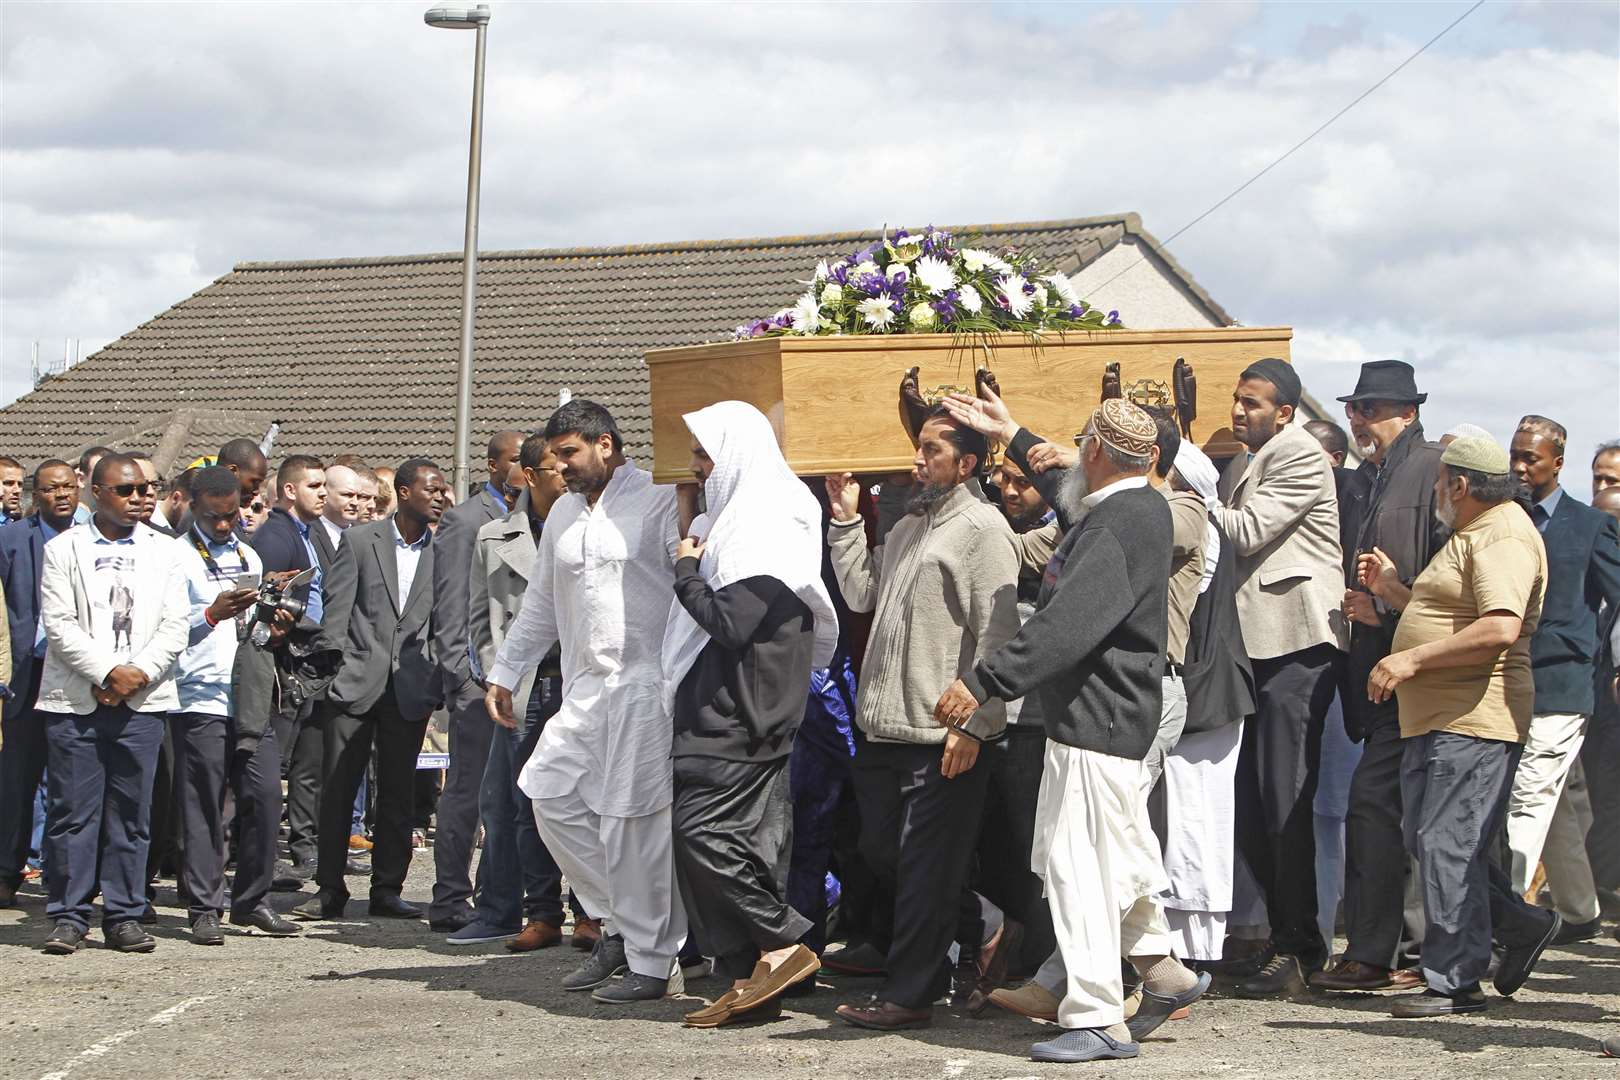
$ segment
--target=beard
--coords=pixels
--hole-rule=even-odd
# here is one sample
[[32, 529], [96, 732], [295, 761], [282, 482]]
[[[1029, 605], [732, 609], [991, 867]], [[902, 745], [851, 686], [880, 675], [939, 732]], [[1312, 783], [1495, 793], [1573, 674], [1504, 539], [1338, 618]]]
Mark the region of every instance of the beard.
[[1456, 512], [1448, 491], [1442, 488], [1438, 494], [1434, 512], [1437, 519], [1447, 528], [1454, 530], [1456, 526]]
[[906, 509], [907, 515], [921, 515], [930, 512], [951, 493], [956, 485], [945, 485], [933, 483], [919, 485], [907, 501]]
[[590, 496], [598, 494], [604, 490], [611, 478], [612, 472], [605, 461], [598, 459], [587, 466], [583, 462], [572, 465], [563, 481], [569, 492]]
[[1059, 506], [1070, 523], [1078, 523], [1084, 512], [1082, 505], [1084, 499], [1090, 494], [1089, 482], [1082, 468], [1077, 466], [1068, 470], [1064, 478], [1058, 498]]

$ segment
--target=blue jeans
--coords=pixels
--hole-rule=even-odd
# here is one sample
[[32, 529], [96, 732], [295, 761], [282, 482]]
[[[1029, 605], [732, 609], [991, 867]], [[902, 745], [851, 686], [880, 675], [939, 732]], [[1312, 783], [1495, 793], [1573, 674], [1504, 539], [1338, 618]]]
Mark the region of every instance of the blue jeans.
[[[560, 869], [538, 835], [531, 801], [517, 786], [518, 776], [534, 750], [547, 720], [558, 711], [561, 701], [560, 679], [536, 679], [524, 723], [518, 730], [497, 730], [491, 744], [479, 791], [479, 810], [485, 833], [481, 862], [483, 881], [475, 902], [475, 916], [480, 923], [503, 930], [518, 931], [526, 918], [560, 927], [563, 922]], [[576, 898], [569, 896], [576, 918], [585, 917]]]
[[52, 714], [47, 722], [49, 801], [45, 841], [49, 919], [87, 930], [97, 889], [103, 897], [103, 925], [110, 926], [139, 917], [145, 911], [151, 801], [158, 753], [165, 732], [162, 715], [134, 712], [124, 706], [101, 706], [89, 715]]

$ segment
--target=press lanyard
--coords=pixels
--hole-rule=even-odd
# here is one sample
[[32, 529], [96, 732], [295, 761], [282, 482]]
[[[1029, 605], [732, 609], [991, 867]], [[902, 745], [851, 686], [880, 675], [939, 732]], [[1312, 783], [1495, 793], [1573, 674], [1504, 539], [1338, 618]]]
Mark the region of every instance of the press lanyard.
[[[205, 563], [205, 569], [210, 578], [215, 580], [227, 577], [215, 560], [194, 528], [190, 536], [191, 542]], [[245, 574], [249, 572], [249, 564], [239, 545], [234, 549], [240, 562], [240, 571]]]

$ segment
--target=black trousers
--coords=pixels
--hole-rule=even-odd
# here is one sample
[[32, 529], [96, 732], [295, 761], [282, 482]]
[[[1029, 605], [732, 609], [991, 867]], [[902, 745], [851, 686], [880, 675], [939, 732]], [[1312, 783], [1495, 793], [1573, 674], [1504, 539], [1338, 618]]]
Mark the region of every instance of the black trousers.
[[786, 887], [792, 840], [792, 823], [788, 761], [742, 762], [703, 757], [675, 758], [672, 821], [677, 880], [695, 936], [715, 956], [718, 973], [731, 980], [748, 978], [762, 953], [794, 945], [810, 931], [813, 923], [787, 904]]
[[[149, 899], [156, 897], [155, 881], [167, 870], [177, 871], [180, 861], [179, 822], [175, 812], [176, 776], [172, 735], [165, 721], [157, 759], [150, 802], [149, 843], [146, 868], [147, 894]], [[182, 882], [180, 894], [185, 898]]]
[[1333, 645], [1324, 644], [1280, 657], [1251, 661], [1257, 688], [1257, 713], [1244, 727], [1236, 775], [1235, 828], [1238, 845], [1265, 896], [1273, 944], [1279, 953], [1298, 957], [1309, 967], [1320, 966], [1327, 958], [1327, 946], [1318, 927], [1313, 804], [1317, 787], [1323, 722], [1336, 690], [1339, 653]]
[[319, 853], [316, 880], [319, 890], [335, 901], [349, 897], [344, 874], [349, 855], [348, 843], [353, 804], [375, 744], [376, 760], [371, 896], [401, 893], [412, 855], [411, 839], [417, 761], [429, 717], [410, 722], [399, 714], [391, 678], [378, 702], [364, 714], [354, 715], [328, 705], [324, 722], [325, 736], [318, 836]]
[[230, 896], [232, 912], [245, 916], [264, 902], [273, 881], [281, 807], [280, 750], [273, 727], [267, 731], [252, 752], [237, 752], [235, 723], [232, 718], [198, 713], [171, 714], [169, 725], [175, 753], [175, 812], [179, 822], [183, 855], [179, 873], [192, 920], [205, 913], [222, 914], [225, 900], [225, 810], [228, 790], [234, 797], [237, 865]]
[[1593, 815], [1593, 823], [1587, 835], [1587, 851], [1597, 887], [1611, 890], [1620, 889], [1620, 707], [1601, 699], [1607, 696], [1609, 684], [1605, 681], [1597, 689], [1600, 699], [1581, 751]]
[[[1345, 826], [1346, 856], [1344, 902], [1347, 959], [1384, 968], [1407, 967], [1414, 961], [1423, 923], [1421, 893], [1409, 887], [1409, 866], [1403, 837], [1401, 775], [1404, 746], [1397, 721], [1385, 721], [1369, 732], [1351, 782]], [[1416, 912], [1409, 912], [1408, 898], [1416, 898]]]
[[1024, 926], [1025, 935], [1019, 954], [1011, 958], [1009, 971], [1015, 975], [1032, 974], [1056, 948], [1049, 906], [1044, 896], [1042, 882], [1030, 868], [1038, 796], [1047, 742], [1043, 726], [1022, 727], [1008, 724], [1005, 738], [982, 747], [976, 768], [988, 768], [989, 776], [979, 841], [976, 890]]
[[[429, 917], [436, 920], [470, 908], [474, 893], [472, 865], [479, 819], [479, 794], [496, 725], [489, 719], [484, 703], [484, 693], [474, 682], [449, 703], [449, 764], [438, 803], [434, 846], [435, 878]], [[480, 889], [484, 872], [481, 861], [478, 874]]]
[[[287, 782], [286, 811], [289, 830], [288, 845], [292, 861], [299, 866], [313, 866], [318, 858], [318, 828], [323, 770], [325, 722], [327, 711], [323, 704], [307, 700], [297, 711], [280, 715], [273, 721], [282, 760], [282, 770]], [[343, 835], [349, 835], [346, 823]]]
[[982, 760], [966, 773], [948, 780], [940, 773], [941, 745], [864, 742], [858, 749], [852, 775], [861, 815], [861, 853], [874, 873], [894, 894], [892, 933], [887, 950], [887, 977], [878, 997], [910, 1009], [927, 1008], [949, 988], [948, 951], [957, 934], [962, 912], [966, 880], [991, 772]]
[[[16, 888], [22, 882], [22, 873], [30, 854], [36, 792], [44, 774], [47, 756], [46, 726], [48, 714], [37, 712], [31, 699], [17, 714], [0, 721], [0, 883]], [[43, 660], [34, 660], [33, 696], [37, 698]]]

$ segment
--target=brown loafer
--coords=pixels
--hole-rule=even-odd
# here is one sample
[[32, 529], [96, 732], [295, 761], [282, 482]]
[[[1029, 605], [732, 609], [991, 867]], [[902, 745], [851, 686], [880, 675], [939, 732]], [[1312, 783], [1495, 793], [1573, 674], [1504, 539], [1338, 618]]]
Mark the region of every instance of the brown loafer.
[[851, 1025], [871, 1030], [892, 1031], [927, 1028], [932, 1024], [932, 1008], [908, 1009], [893, 1003], [872, 999], [869, 1003], [861, 1005], [843, 1004], [836, 1009], [837, 1016]]
[[992, 991], [988, 996], [989, 1003], [1011, 1012], [1036, 1020], [1056, 1023], [1060, 1000], [1031, 979], [1016, 989], [1003, 988]]
[[820, 958], [811, 950], [800, 943], [781, 965], [772, 970], [763, 959], [758, 962], [748, 984], [741, 989], [740, 996], [731, 1006], [733, 1013], [747, 1012], [768, 1001], [776, 998], [789, 987], [815, 976], [820, 967]]
[[1397, 971], [1352, 960], [1343, 960], [1330, 970], [1315, 972], [1309, 978], [1309, 984], [1313, 989], [1338, 992], [1383, 992], [1412, 989], [1423, 980], [1410, 981], [1408, 972]]
[[770, 1020], [779, 1018], [781, 1014], [781, 1003], [779, 997], [763, 1003], [745, 1013], [737, 1013], [731, 1007], [742, 991], [733, 989], [727, 992], [710, 1005], [686, 1015], [683, 1019], [685, 1026], [694, 1028], [711, 1029], [738, 1023]]
[[576, 918], [570, 941], [571, 946], [582, 951], [592, 951], [601, 937], [600, 920]]
[[506, 942], [506, 949], [515, 952], [529, 952], [557, 945], [562, 941], [562, 934], [559, 928], [541, 920], [530, 920], [519, 934]]

